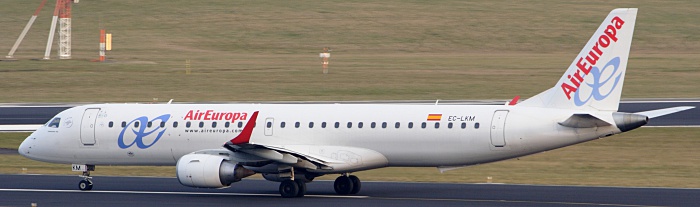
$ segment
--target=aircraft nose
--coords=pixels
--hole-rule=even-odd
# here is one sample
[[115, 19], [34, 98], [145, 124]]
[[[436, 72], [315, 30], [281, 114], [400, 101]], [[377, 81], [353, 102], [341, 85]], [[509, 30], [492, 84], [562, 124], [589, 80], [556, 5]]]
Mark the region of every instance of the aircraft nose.
[[29, 157], [30, 152], [31, 148], [31, 142], [33, 141], [31, 137], [32, 136], [28, 137], [22, 142], [18, 148], [18, 153], [23, 156], [28, 157]]

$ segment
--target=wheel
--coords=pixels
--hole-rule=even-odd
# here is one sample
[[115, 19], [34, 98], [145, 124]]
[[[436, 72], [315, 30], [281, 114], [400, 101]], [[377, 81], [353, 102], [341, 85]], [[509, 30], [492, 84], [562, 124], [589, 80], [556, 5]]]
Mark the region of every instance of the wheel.
[[341, 195], [345, 195], [350, 194], [353, 188], [353, 184], [349, 177], [345, 176], [340, 176], [335, 180], [334, 184], [334, 188], [337, 194]]
[[360, 191], [361, 187], [361, 183], [360, 179], [356, 176], [352, 175], [348, 176], [348, 177], [351, 181], [353, 185], [353, 187], [351, 191], [350, 190], [350, 194], [356, 194]]
[[296, 183], [298, 187], [298, 192], [296, 196], [297, 197], [303, 197], [305, 194], [307, 189], [306, 187], [306, 183], [304, 181], [300, 180], [295, 180]]
[[91, 190], [93, 186], [93, 183], [89, 180], [82, 180], [79, 182], [79, 186], [78, 186], [80, 190], [85, 191]]
[[299, 193], [299, 186], [295, 181], [289, 180], [285, 180], [280, 183], [279, 191], [282, 197], [286, 198], [297, 197], [297, 196]]

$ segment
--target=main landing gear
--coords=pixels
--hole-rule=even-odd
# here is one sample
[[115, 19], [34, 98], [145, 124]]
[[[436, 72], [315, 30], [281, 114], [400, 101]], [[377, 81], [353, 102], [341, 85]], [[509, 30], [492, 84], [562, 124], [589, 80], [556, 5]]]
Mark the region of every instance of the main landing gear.
[[306, 191], [306, 184], [304, 181], [300, 180], [285, 180], [280, 183], [279, 191], [282, 197], [286, 198], [297, 197], [302, 197], [305, 195]]
[[337, 194], [341, 195], [356, 194], [360, 191], [361, 187], [361, 183], [360, 179], [356, 176], [352, 175], [343, 174], [336, 179], [334, 183], [334, 188]]
[[280, 177], [288, 178], [281, 181], [279, 188], [279, 191], [281, 196], [285, 198], [298, 197], [303, 197], [306, 192], [306, 182], [302, 179], [294, 179], [295, 175], [294, 168], [289, 166], [283, 166], [278, 169], [280, 173]]
[[[361, 181], [357, 176], [345, 174], [343, 174], [337, 178], [334, 183], [334, 188], [337, 194], [342, 195], [356, 194], [360, 191], [361, 187]], [[285, 198], [299, 197], [303, 197], [306, 192], [306, 181], [299, 179], [292, 180], [290, 176], [290, 179], [283, 180], [280, 184], [279, 189], [280, 195]]]
[[84, 179], [80, 181], [79, 182], [78, 186], [81, 191], [88, 191], [92, 189], [93, 187], [92, 177], [90, 175], [90, 171], [94, 171], [96, 166], [92, 165], [73, 165], [73, 171], [82, 171], [82, 175], [79, 176]]

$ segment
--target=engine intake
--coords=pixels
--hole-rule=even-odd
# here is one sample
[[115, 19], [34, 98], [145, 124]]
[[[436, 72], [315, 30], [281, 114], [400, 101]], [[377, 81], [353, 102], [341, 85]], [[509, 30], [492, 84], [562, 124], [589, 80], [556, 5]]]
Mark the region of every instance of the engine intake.
[[177, 163], [176, 168], [177, 177], [180, 183], [183, 185], [191, 187], [210, 188], [218, 188], [230, 186], [233, 182], [237, 182], [246, 177], [255, 174], [255, 172], [245, 168], [231, 161], [227, 160], [228, 156], [222, 156], [207, 154], [187, 154], [180, 158]]

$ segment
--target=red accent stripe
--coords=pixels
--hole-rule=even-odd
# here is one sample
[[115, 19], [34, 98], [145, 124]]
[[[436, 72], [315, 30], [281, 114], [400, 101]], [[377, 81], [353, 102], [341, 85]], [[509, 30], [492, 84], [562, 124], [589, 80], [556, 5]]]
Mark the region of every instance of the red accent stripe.
[[256, 120], [259, 111], [255, 111], [252, 115], [251, 117], [244, 127], [242, 132], [237, 136], [235, 138], [231, 139], [231, 143], [235, 145], [244, 144], [245, 144], [249, 143]]
[[516, 105], [520, 97], [521, 96], [515, 96], [509, 103], [508, 105]]

